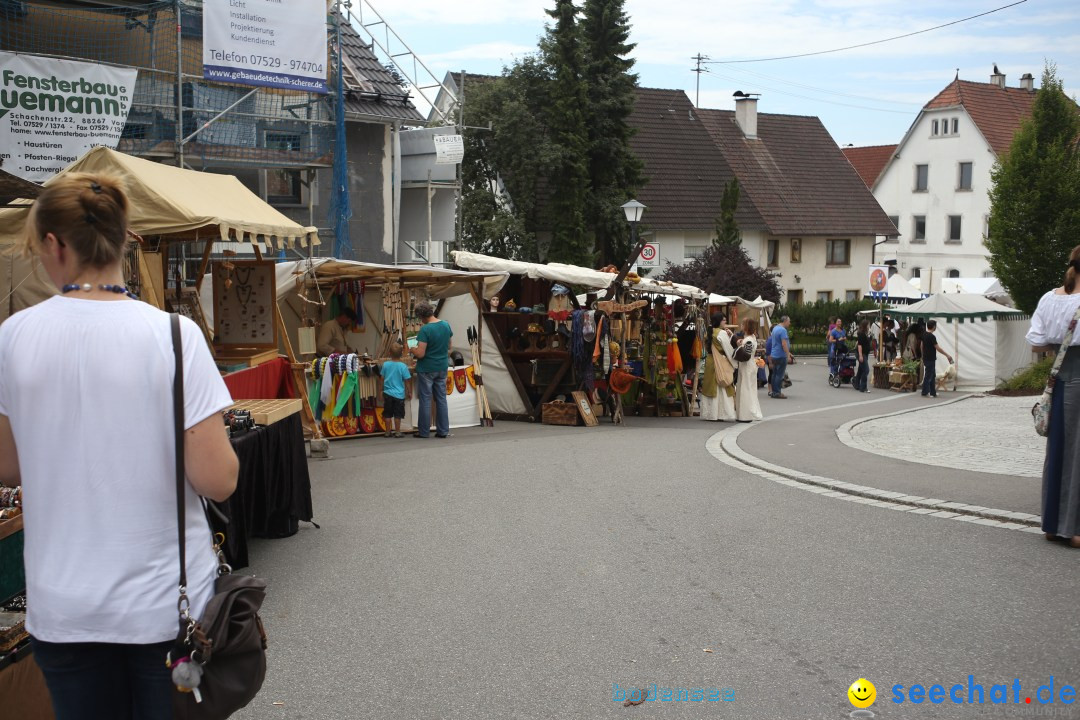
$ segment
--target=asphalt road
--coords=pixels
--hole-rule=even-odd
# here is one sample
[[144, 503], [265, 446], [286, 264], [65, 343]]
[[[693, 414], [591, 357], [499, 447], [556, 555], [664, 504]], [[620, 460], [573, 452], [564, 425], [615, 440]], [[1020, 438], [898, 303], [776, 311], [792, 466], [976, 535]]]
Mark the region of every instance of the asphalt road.
[[[1078, 551], [1045, 542], [1040, 536], [874, 508], [792, 489], [725, 466], [705, 450], [706, 439], [726, 426], [696, 420], [629, 418], [625, 427], [573, 428], [501, 423], [495, 428], [458, 430], [450, 440], [380, 439], [333, 443], [331, 460], [311, 462], [316, 522], [289, 539], [251, 542], [252, 572], [269, 579], [270, 592], [263, 613], [271, 639], [270, 668], [262, 694], [236, 717], [252, 719], [423, 718], [845, 718], [854, 710], [845, 693], [862, 676], [877, 685], [877, 718], [1020, 717], [1054, 709], [1054, 717], [1080, 717], [1072, 705], [1039, 706], [1033, 692], [1047, 682], [1080, 686], [1080, 616], [1076, 609]], [[766, 413], [802, 409], [858, 398], [853, 391], [825, 389], [820, 368], [797, 365], [788, 401], [761, 400]], [[893, 703], [892, 686], [967, 684], [969, 674], [986, 689], [986, 705]], [[731, 701], [648, 701], [632, 708], [612, 699], [621, 690], [652, 685], [673, 688], [731, 689]], [[812, 458], [820, 418], [808, 413], [803, 434], [786, 419], [782, 436]], [[1021, 680], [1020, 704], [990, 705], [991, 686]], [[873, 403], [866, 415], [888, 412], [901, 399]], [[742, 437], [772, 433], [767, 422]]]

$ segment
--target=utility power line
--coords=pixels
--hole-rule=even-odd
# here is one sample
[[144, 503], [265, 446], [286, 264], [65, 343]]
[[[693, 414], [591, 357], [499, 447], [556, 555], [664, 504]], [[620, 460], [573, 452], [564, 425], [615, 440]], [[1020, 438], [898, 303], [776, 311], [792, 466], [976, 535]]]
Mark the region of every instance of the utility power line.
[[729, 60], [711, 60], [707, 64], [728, 64], [762, 62], [801, 58], [840, 52], [889, 42], [929, 32], [983, 17], [1027, 2], [1027, 0], [1017, 0], [1016, 2], [988, 11], [929, 28], [879, 40], [833, 49], [792, 55], [751, 59]]
[[[912, 110], [897, 110], [871, 107], [842, 102], [826, 99], [819, 97], [808, 96], [787, 91], [762, 86], [762, 89], [780, 94], [807, 100], [841, 106], [871, 111], [908, 115], [912, 114]], [[739, 79], [707, 69], [705, 72], [718, 77], [737, 83], [741, 82]]]

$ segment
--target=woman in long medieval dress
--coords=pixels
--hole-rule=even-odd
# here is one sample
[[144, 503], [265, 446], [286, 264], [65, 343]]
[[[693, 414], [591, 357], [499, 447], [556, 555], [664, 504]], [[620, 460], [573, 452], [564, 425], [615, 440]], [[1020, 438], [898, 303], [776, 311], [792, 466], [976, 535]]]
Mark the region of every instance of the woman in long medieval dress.
[[763, 419], [758, 397], [756, 353], [758, 344], [756, 335], [758, 324], [756, 320], [746, 319], [743, 324], [743, 338], [738, 348], [732, 356], [738, 361], [738, 379], [735, 400], [736, 417], [739, 422], [749, 422]]
[[703, 420], [716, 421], [725, 421], [734, 420], [736, 416], [732, 382], [733, 368], [732, 358], [734, 350], [731, 344], [731, 333], [723, 328], [724, 316], [720, 313], [715, 313], [711, 318], [711, 340], [708, 354], [706, 356], [704, 377], [701, 387], [701, 416]]

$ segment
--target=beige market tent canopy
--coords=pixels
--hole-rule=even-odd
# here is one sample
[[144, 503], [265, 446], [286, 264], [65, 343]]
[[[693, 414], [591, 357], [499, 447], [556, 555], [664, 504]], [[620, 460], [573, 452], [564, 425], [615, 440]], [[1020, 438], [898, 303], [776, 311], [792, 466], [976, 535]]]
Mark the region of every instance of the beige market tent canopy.
[[[255, 241], [259, 235], [281, 247], [298, 241], [318, 244], [317, 229], [299, 225], [266, 203], [248, 189], [234, 176], [181, 169], [130, 156], [104, 147], [96, 147], [44, 184], [46, 188], [58, 178], [73, 172], [109, 173], [120, 177], [125, 181], [130, 204], [129, 224], [132, 230], [144, 236], [173, 236], [179, 239], [210, 239]], [[14, 243], [20, 238], [29, 209], [29, 200], [25, 207], [0, 210], [0, 244]]]
[[[535, 279], [541, 279], [574, 286], [588, 290], [604, 290], [610, 286], [616, 275], [587, 268], [559, 263], [541, 264], [509, 260], [463, 251], [451, 252], [452, 259], [457, 266], [473, 271], [499, 271]], [[695, 286], [644, 278], [636, 283], [625, 282], [626, 288], [638, 293], [669, 295], [698, 300], [704, 300], [709, 295]]]

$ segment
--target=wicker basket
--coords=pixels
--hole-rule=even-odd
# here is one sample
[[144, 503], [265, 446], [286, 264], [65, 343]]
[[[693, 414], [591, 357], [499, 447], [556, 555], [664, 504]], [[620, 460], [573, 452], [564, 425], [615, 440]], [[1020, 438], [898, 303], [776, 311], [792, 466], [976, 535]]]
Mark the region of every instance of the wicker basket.
[[573, 426], [581, 424], [581, 419], [576, 404], [564, 402], [552, 402], [543, 404], [542, 409], [542, 424]]

